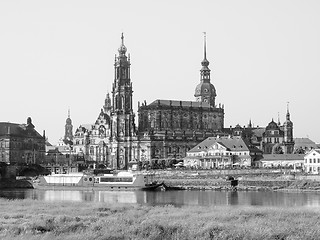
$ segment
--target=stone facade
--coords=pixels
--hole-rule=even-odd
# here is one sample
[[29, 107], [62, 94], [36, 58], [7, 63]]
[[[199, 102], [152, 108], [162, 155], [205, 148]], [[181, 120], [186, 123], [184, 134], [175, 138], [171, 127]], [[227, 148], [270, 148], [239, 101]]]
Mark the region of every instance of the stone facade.
[[13, 163], [43, 163], [45, 156], [45, 134], [42, 136], [36, 131], [34, 126], [30, 117], [27, 120], [27, 124], [20, 124], [5, 122], [0, 122], [0, 162]]

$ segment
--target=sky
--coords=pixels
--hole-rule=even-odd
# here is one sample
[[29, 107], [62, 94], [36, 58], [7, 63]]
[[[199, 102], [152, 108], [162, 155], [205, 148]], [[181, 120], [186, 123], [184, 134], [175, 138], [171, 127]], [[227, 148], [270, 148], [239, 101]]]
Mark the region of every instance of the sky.
[[26, 123], [27, 118], [31, 117], [37, 131], [42, 134], [43, 130], [51, 143], [56, 144], [64, 135], [64, 129], [69, 108], [74, 130], [81, 124], [94, 123], [103, 105], [106, 94], [111, 91], [114, 75], [114, 57], [121, 43], [121, 33], [124, 32], [124, 42], [131, 56], [131, 80], [133, 84], [134, 111], [137, 111], [138, 102], [146, 100], [148, 104], [157, 99], [164, 99], [193, 101], [195, 87], [200, 81], [201, 62], [203, 58], [203, 31], [207, 34], [207, 58], [210, 62], [211, 80], [217, 91], [216, 103], [224, 104], [225, 112], [225, 127], [240, 125], [247, 125], [250, 119], [255, 126], [266, 126], [272, 120], [284, 122], [288, 104], [294, 128], [294, 137], [307, 137], [320, 144], [319, 109], [320, 51], [320, 0], [199, 0], [195, 1], [181, 0], [128, 0], [116, 1], [94, 0], [57, 0], [53, 1], [41, 0], [0, 0], [0, 99], [1, 105], [0, 122]]

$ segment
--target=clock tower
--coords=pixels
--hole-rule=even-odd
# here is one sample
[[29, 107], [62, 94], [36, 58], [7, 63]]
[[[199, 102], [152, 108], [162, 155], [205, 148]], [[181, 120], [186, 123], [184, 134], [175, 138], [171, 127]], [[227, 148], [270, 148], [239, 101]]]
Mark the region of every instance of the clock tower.
[[206, 57], [206, 35], [204, 32], [204, 58], [202, 62], [201, 63], [202, 67], [200, 71], [200, 82], [196, 87], [194, 96], [196, 97], [196, 101], [199, 102], [203, 102], [208, 103], [211, 107], [215, 107], [215, 102], [216, 92], [215, 88], [212, 83], [211, 85], [210, 78], [210, 72], [211, 70], [207, 67], [209, 66], [209, 62]]

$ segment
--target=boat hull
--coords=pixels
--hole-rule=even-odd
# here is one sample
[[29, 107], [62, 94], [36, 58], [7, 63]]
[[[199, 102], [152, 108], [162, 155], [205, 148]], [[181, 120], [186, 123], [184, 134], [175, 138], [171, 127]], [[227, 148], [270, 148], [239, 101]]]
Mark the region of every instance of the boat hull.
[[60, 189], [77, 190], [137, 190], [150, 190], [154, 189], [159, 185], [155, 182], [151, 182], [148, 176], [143, 175], [123, 174], [113, 175], [115, 174], [108, 174], [100, 176], [87, 175], [81, 174], [58, 174], [54, 175], [44, 176], [39, 177], [35, 182], [34, 180], [33, 187], [36, 189], [47, 189], [56, 190]]

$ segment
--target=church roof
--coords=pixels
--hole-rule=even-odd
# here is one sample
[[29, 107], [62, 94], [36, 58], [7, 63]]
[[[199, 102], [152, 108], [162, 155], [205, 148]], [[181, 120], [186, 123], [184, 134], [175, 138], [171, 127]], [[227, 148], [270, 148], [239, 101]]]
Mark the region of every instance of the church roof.
[[154, 101], [148, 105], [146, 106], [149, 107], [162, 106], [171, 107], [169, 106], [176, 107], [184, 107], [188, 108], [191, 107], [200, 108], [198, 107], [206, 108], [210, 108], [210, 106], [208, 103], [204, 102], [188, 101], [170, 100], [159, 100], [159, 99]]

